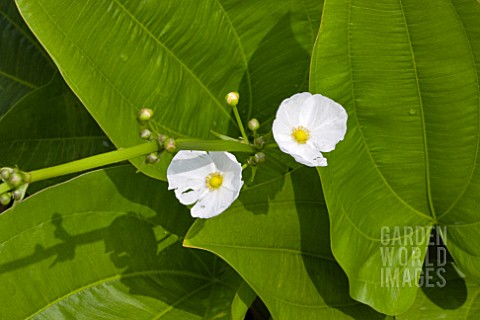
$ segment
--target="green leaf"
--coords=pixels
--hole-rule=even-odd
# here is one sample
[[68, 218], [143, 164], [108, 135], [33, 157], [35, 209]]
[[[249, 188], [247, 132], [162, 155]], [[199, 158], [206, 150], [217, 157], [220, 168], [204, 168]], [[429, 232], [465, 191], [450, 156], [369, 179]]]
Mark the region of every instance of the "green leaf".
[[0, 37], [0, 119], [20, 98], [30, 91], [48, 83], [55, 71], [55, 70], [48, 57], [26, 25], [20, 16], [13, 0], [0, 0], [0, 30], [2, 30]]
[[403, 314], [396, 317], [397, 320], [419, 320], [442, 319], [461, 319], [472, 320], [477, 319], [480, 315], [480, 302], [479, 298], [480, 290], [480, 285], [469, 279], [465, 279], [460, 276], [452, 263], [447, 263], [444, 267], [430, 268], [428, 276], [433, 278], [434, 283], [438, 281], [439, 285], [427, 287], [424, 285], [418, 293], [415, 302], [410, 310]]
[[246, 282], [243, 282], [236, 294], [232, 302], [231, 315], [231, 320], [244, 320], [247, 312], [257, 296], [255, 292], [250, 287]]
[[[13, 167], [18, 165], [21, 170], [28, 171], [56, 165], [112, 150], [112, 146], [108, 139], [60, 77], [56, 76], [48, 85], [32, 91], [26, 95], [0, 119], [0, 167]], [[38, 190], [43, 187], [66, 179], [67, 177], [40, 183], [32, 184], [28, 191]]]
[[[329, 167], [319, 170], [321, 176], [332, 225], [332, 251], [349, 278], [351, 297], [388, 314], [402, 314], [413, 304], [417, 290], [416, 284], [432, 226], [438, 225], [447, 246], [460, 268], [478, 280], [480, 276], [478, 205], [480, 178], [478, 150], [480, 133], [479, 123], [480, 17], [479, 1], [445, 0], [415, 1], [411, 0], [365, 1], [332, 0], [326, 3], [322, 24], [312, 60], [311, 90], [325, 95], [341, 103], [349, 112], [348, 131], [346, 138], [329, 156]], [[386, 285], [382, 275], [387, 269], [398, 272], [399, 285]], [[391, 262], [382, 261], [382, 253], [388, 246], [393, 253]], [[382, 227], [396, 238], [382, 244]], [[405, 273], [411, 277], [404, 280]]]
[[[155, 110], [154, 120], [160, 131], [179, 137], [208, 137], [211, 130], [222, 133], [238, 131], [230, 110], [223, 98], [230, 91], [241, 91], [240, 107], [244, 120], [257, 115], [261, 123], [268, 123], [281, 100], [293, 93], [306, 90], [310, 55], [321, 15], [322, 1], [310, 0], [299, 3], [288, 0], [245, 1], [215, 0], [160, 1], [150, 0], [141, 2], [129, 0], [82, 1], [68, 2], [63, 1], [17, 0], [22, 15], [54, 60], [67, 82], [117, 148], [139, 144], [138, 126], [135, 120], [137, 111], [144, 106]], [[161, 179], [165, 178], [158, 166], [140, 168], [146, 174]], [[132, 162], [138, 167], [142, 160], [137, 159]]]
[[234, 271], [212, 254], [181, 247], [182, 239], [192, 221], [187, 209], [179, 204], [165, 184], [136, 173], [132, 167], [124, 166], [93, 172], [40, 192], [0, 215], [0, 300], [5, 307], [0, 309], [0, 319], [133, 319], [230, 319], [231, 302], [243, 281]]
[[[383, 316], [369, 308], [356, 302], [349, 297], [347, 279], [331, 254], [329, 241], [328, 218], [324, 201], [319, 194], [321, 187], [313, 169], [301, 168], [286, 176], [262, 185], [251, 188], [241, 193], [240, 200], [234, 203], [225, 213], [211, 220], [197, 220], [188, 233], [184, 241], [185, 246], [196, 247], [211, 251], [223, 258], [239, 273], [261, 298], [275, 319], [383, 319]], [[265, 195], [273, 189], [281, 189], [270, 201], [264, 201]]]

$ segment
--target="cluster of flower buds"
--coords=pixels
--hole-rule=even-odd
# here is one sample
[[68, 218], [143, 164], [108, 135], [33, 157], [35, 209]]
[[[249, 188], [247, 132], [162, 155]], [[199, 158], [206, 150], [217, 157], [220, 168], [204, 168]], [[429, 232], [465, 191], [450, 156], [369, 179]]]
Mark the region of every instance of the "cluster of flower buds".
[[4, 206], [8, 205], [12, 200], [19, 201], [23, 199], [26, 193], [30, 179], [30, 177], [28, 173], [21, 171], [16, 168], [0, 168], [0, 176], [2, 181], [7, 184], [11, 191], [4, 193], [0, 195], [0, 204]]
[[152, 133], [151, 126], [150, 122], [152, 118], [154, 113], [152, 109], [147, 108], [144, 108], [140, 109], [137, 115], [137, 120], [139, 123], [141, 127], [140, 132], [139, 134], [142, 139], [149, 141], [153, 139], [154, 138], [154, 134]]
[[143, 140], [152, 141], [156, 141], [158, 145], [159, 152], [153, 152], [147, 155], [145, 161], [148, 164], [154, 164], [159, 162], [161, 154], [164, 151], [171, 153], [176, 152], [176, 143], [174, 139], [164, 134], [159, 134], [155, 129], [151, 122], [154, 114], [153, 110], [149, 108], [143, 108], [139, 110], [137, 116], [137, 120], [140, 125], [140, 136]]

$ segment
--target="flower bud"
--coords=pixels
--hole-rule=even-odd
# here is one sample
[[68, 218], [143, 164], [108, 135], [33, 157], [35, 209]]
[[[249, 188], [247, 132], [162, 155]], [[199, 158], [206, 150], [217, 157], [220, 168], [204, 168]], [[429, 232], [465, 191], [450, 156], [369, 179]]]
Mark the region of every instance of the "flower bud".
[[258, 149], [262, 149], [264, 146], [266, 142], [266, 140], [264, 136], [259, 136], [254, 139], [254, 144]]
[[13, 191], [13, 197], [15, 201], [21, 201], [23, 197], [23, 194], [21, 190], [17, 190]]
[[142, 129], [140, 132], [140, 137], [145, 140], [151, 139], [149, 138], [152, 136], [152, 132], [148, 129]]
[[237, 105], [239, 101], [239, 93], [237, 92], [231, 92], [227, 94], [225, 98], [226, 102], [232, 107]]
[[11, 168], [2, 168], [0, 171], [0, 175], [2, 180], [6, 182], [8, 180], [9, 180], [11, 175], [13, 171]]
[[4, 206], [6, 206], [11, 203], [12, 197], [11, 193], [8, 193], [8, 192], [1, 195], [0, 196], [0, 204]]
[[16, 188], [23, 184], [24, 182], [24, 180], [21, 174], [17, 172], [12, 172], [7, 182], [11, 187]]
[[252, 118], [248, 123], [248, 127], [251, 131], [255, 131], [259, 129], [260, 125], [259, 121], [255, 118]]
[[153, 116], [153, 110], [149, 108], [143, 108], [141, 109], [140, 109], [137, 116], [137, 120], [142, 123], [146, 123], [146, 122], [150, 121]]
[[154, 164], [158, 162], [159, 161], [159, 157], [157, 153], [151, 153], [146, 156], [146, 163], [150, 164]]
[[164, 146], [164, 144], [169, 137], [168, 136], [164, 134], [160, 134], [158, 137], [158, 143], [161, 147], [162, 149]]
[[172, 138], [168, 138], [164, 143], [164, 147], [167, 152], [172, 153], [176, 151], [176, 143], [174, 139]]
[[266, 156], [263, 152], [260, 152], [256, 153], [254, 157], [255, 157], [256, 163], [259, 164], [265, 162], [266, 158]]

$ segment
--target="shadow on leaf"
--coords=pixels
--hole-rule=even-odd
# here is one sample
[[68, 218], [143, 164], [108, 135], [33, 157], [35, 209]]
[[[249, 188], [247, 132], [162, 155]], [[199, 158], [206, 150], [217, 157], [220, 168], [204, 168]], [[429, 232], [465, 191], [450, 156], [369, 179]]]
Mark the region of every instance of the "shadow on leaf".
[[[233, 269], [209, 252], [182, 247], [182, 240], [193, 220], [188, 214], [188, 210], [179, 204], [163, 183], [134, 173], [133, 168], [119, 167], [84, 176], [73, 182], [82, 185], [85, 181], [105, 184], [99, 180], [109, 180], [105, 195], [98, 189], [86, 200], [72, 196], [72, 206], [82, 202], [90, 203], [71, 212], [61, 213], [54, 207], [44, 210], [42, 222], [29, 230], [37, 241], [33, 244], [26, 242], [22, 244], [21, 253], [12, 253], [13, 260], [3, 259], [4, 263], [0, 264], [0, 277], [17, 291], [23, 292], [21, 276], [29, 283], [35, 282], [35, 287], [42, 288], [41, 295], [45, 297], [39, 300], [32, 299], [27, 309], [34, 308], [35, 314], [50, 315], [60, 308], [63, 315], [74, 317], [83, 310], [98, 312], [113, 305], [131, 309], [132, 315], [146, 313], [145, 317], [173, 312], [224, 319], [228, 316], [231, 300], [242, 281]], [[111, 201], [123, 201], [129, 205], [123, 209], [112, 209]], [[110, 299], [102, 299], [97, 293], [106, 289]], [[219, 300], [219, 305], [209, 305], [211, 300]], [[54, 195], [59, 188], [53, 188], [47, 191]], [[21, 237], [14, 246], [20, 245]], [[80, 305], [72, 302], [81, 300]], [[156, 200], [155, 194], [163, 201]], [[45, 308], [45, 300], [50, 301]]]
[[[300, 174], [292, 175], [292, 182], [294, 190], [301, 231], [301, 248], [304, 265], [307, 272], [318, 292], [328, 306], [337, 309], [355, 319], [385, 319], [385, 315], [380, 314], [368, 306], [360, 303], [352, 299], [349, 294], [348, 284], [348, 280], [345, 274], [334, 258], [330, 248], [329, 218], [319, 178], [315, 169], [309, 169], [307, 170], [297, 170]], [[307, 199], [318, 198], [318, 206], [308, 205]], [[309, 184], [308, 192], [306, 192], [305, 183]], [[316, 179], [311, 177], [316, 175]], [[317, 196], [312, 196], [313, 192]], [[334, 277], [335, 281], [330, 280]]]

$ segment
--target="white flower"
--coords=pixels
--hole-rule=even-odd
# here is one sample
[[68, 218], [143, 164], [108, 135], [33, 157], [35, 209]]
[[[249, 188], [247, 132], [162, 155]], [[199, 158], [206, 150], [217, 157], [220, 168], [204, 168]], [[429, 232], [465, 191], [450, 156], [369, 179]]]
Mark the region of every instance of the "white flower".
[[233, 154], [226, 152], [184, 151], [178, 151], [167, 170], [167, 177], [169, 184], [169, 190], [174, 189], [177, 199], [184, 205], [194, 205], [191, 209], [191, 213], [192, 217], [209, 218], [218, 215], [227, 209], [238, 196], [243, 183], [242, 179], [242, 167]]
[[346, 124], [348, 116], [344, 108], [339, 104], [330, 99], [319, 94], [313, 95], [307, 92], [296, 94], [282, 102], [277, 112], [272, 129], [275, 140], [282, 151], [293, 156], [297, 162], [313, 167], [316, 166], [327, 166], [327, 159], [323, 157], [322, 152], [328, 152], [334, 150], [336, 144], [344, 138], [347, 129]]

